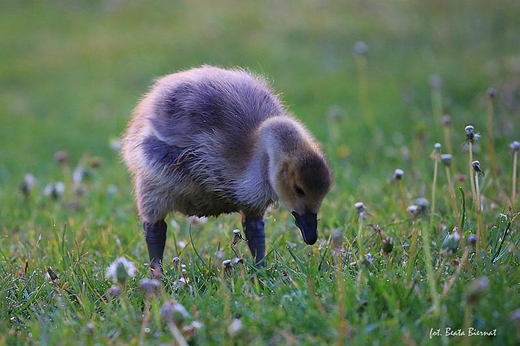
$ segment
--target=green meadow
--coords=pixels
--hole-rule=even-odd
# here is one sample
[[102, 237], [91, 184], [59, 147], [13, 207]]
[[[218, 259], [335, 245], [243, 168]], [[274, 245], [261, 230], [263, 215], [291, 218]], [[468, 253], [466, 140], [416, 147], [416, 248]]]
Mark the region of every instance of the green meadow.
[[[431, 345], [515, 345], [520, 341], [520, 260], [518, 159], [520, 135], [520, 3], [516, 1], [345, 1], [335, 0], [277, 1], [144, 1], [140, 0], [58, 1], [5, 1], [0, 4], [0, 344], [13, 345]], [[276, 205], [266, 214], [267, 268], [255, 268], [245, 240], [235, 239], [233, 230], [241, 227], [239, 214], [199, 220], [176, 214], [167, 219], [169, 227], [162, 282], [150, 281], [146, 246], [134, 204], [130, 179], [118, 153], [120, 136], [141, 96], [159, 76], [205, 64], [245, 68], [267, 77], [287, 106], [318, 138], [332, 168], [335, 181], [319, 215], [319, 241], [313, 246], [305, 245], [289, 211]], [[109, 266], [121, 256], [134, 265], [128, 274], [121, 263], [111, 278]]]

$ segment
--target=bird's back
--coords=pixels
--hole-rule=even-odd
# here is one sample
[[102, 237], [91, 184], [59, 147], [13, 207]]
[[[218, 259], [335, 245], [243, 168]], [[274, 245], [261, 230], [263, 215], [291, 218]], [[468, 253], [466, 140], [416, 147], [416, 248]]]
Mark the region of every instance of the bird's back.
[[181, 74], [178, 82], [173, 75], [157, 82], [156, 88], [161, 88], [160, 97], [156, 99], [154, 115], [151, 119], [154, 128], [161, 140], [179, 147], [187, 147], [199, 145], [202, 140], [210, 138], [212, 143], [225, 144], [224, 152], [228, 154], [234, 152], [233, 148], [245, 149], [251, 144], [246, 142], [262, 121], [271, 116], [283, 114], [284, 110], [279, 100], [272, 92], [263, 79], [252, 75], [242, 70], [225, 70], [213, 67], [203, 67], [189, 71], [187, 75]]

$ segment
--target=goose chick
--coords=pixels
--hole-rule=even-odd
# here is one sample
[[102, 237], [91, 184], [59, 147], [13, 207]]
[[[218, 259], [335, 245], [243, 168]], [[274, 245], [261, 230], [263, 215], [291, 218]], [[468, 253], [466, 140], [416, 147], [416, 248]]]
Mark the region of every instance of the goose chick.
[[287, 112], [279, 99], [271, 90], [264, 79], [242, 70], [227, 70], [209, 66], [205, 66], [166, 76], [158, 80], [136, 107], [122, 140], [122, 157], [132, 176], [138, 213], [143, 224], [152, 270], [160, 276], [167, 228], [164, 218], [174, 210], [186, 215], [217, 216], [223, 213], [240, 212], [246, 240], [257, 264], [265, 265], [265, 237], [263, 216], [268, 206], [278, 200], [289, 209], [307, 244], [314, 244], [317, 239], [317, 214], [331, 184], [331, 173], [318, 144], [304, 127]]

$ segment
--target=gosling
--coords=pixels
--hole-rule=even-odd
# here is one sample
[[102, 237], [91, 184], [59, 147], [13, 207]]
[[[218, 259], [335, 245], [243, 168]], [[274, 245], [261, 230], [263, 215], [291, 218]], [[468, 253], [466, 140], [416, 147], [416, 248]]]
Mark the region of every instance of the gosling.
[[217, 216], [224, 213], [241, 212], [242, 224], [248, 245], [257, 265], [265, 266], [265, 235], [263, 218], [267, 208], [278, 200], [294, 215], [296, 226], [300, 229], [305, 243], [312, 245], [317, 241], [317, 214], [331, 184], [331, 172], [317, 142], [303, 126], [289, 114], [263, 78], [240, 69], [228, 70], [210, 66], [197, 68], [165, 76], [157, 81], [136, 107], [122, 140], [122, 158], [131, 173], [139, 216], [142, 222], [150, 260], [151, 271], [160, 277], [168, 224], [163, 220], [171, 212], [176, 211], [189, 216]]

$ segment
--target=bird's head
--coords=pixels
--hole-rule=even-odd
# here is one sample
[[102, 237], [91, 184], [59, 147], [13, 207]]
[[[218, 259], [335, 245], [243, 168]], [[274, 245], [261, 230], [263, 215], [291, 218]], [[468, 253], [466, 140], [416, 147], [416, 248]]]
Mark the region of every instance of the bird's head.
[[317, 143], [304, 127], [291, 117], [282, 116], [271, 118], [263, 124], [261, 133], [269, 158], [269, 182], [279, 200], [294, 216], [296, 224], [301, 231], [304, 241], [312, 246], [317, 240], [317, 215], [325, 196], [330, 189], [332, 181], [331, 171]]
[[317, 230], [317, 215], [323, 200], [330, 188], [331, 182], [331, 172], [323, 157], [317, 153], [312, 152], [310, 153], [302, 153], [301, 157], [289, 157], [281, 166], [276, 177], [275, 190], [280, 200], [291, 212], [295, 219], [295, 223], [301, 231], [305, 243], [311, 245], [315, 243], [318, 237]]

